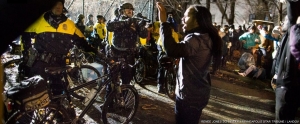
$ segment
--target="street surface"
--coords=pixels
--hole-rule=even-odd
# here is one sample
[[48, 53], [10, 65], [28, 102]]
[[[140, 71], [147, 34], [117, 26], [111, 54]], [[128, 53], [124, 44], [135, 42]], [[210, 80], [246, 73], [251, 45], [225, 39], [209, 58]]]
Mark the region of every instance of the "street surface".
[[[207, 106], [203, 111], [201, 118], [200, 123], [234, 123], [238, 124], [255, 123], [274, 123], [275, 113], [275, 95], [272, 89], [268, 80], [260, 81], [262, 80], [257, 80], [246, 77], [242, 77], [226, 69], [221, 69], [217, 75], [212, 76], [212, 85], [211, 94], [209, 102]], [[175, 124], [174, 108], [175, 102], [169, 98], [164, 94], [157, 93], [156, 82], [155, 78], [150, 77], [145, 80], [142, 84], [135, 84], [140, 96], [140, 102], [138, 110], [134, 118], [131, 123], [136, 124]], [[237, 69], [233, 64], [228, 64], [229, 70]], [[299, 111], [295, 122], [299, 124], [300, 117], [300, 113]], [[101, 65], [93, 64], [94, 67], [101, 69]]]
[[[205, 124], [214, 123], [233, 123], [237, 124], [256, 123], [274, 123], [275, 114], [275, 100], [274, 102], [275, 95], [268, 81], [262, 81], [253, 79], [246, 77], [242, 77], [227, 69], [221, 69], [217, 75], [212, 76], [212, 85], [210, 99], [208, 104], [203, 111], [200, 122]], [[156, 83], [156, 79], [149, 77], [141, 84], [135, 84], [135, 86], [138, 91], [140, 97], [139, 100], [139, 106], [134, 118], [130, 123], [135, 124], [175, 124], [174, 108], [175, 102], [167, 97], [167, 95], [157, 93]], [[96, 113], [89, 116], [85, 116], [88, 124], [102, 123], [100, 119], [101, 111], [99, 110], [99, 106], [95, 106]], [[91, 65], [97, 68], [101, 73], [102, 66], [93, 62]], [[300, 116], [300, 112], [298, 112], [295, 122], [299, 124]], [[13, 73], [17, 73], [15, 69], [5, 71]], [[9, 78], [17, 78], [13, 75], [9, 75]], [[236, 69], [228, 67], [231, 70]], [[80, 110], [76, 111], [80, 113]]]
[[[242, 77], [232, 72], [229, 72], [224, 69], [219, 71], [217, 75], [212, 76], [212, 85], [211, 94], [209, 102], [207, 106], [203, 111], [200, 123], [235, 123], [239, 124], [252, 123], [274, 123], [275, 113], [275, 100], [274, 102], [275, 95], [271, 87], [269, 82], [257, 80], [246, 77]], [[138, 110], [134, 118], [131, 123], [134, 124], [175, 124], [174, 108], [175, 102], [169, 98], [164, 94], [157, 93], [156, 82], [155, 78], [150, 77], [145, 80], [142, 84], [134, 84], [139, 93], [140, 97], [140, 102]], [[92, 65], [100, 70], [102, 65], [92, 64]], [[296, 122], [299, 122], [300, 119], [298, 115]], [[102, 123], [97, 121], [96, 123]]]

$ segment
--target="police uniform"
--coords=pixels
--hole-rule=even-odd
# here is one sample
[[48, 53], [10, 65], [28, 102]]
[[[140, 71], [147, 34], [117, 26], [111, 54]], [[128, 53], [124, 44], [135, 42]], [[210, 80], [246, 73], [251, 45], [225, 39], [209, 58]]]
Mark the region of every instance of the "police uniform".
[[99, 45], [101, 49], [103, 49], [105, 48], [101, 46], [101, 42], [102, 42], [106, 35], [106, 25], [103, 23], [98, 23], [100, 22], [96, 23], [93, 27], [94, 31], [93, 34], [94, 32], [94, 37], [95, 37], [93, 45], [95, 45], [95, 47], [99, 47]]
[[[36, 75], [40, 75], [44, 78], [48, 77], [45, 72], [45, 67], [52, 67], [65, 66], [66, 64], [67, 55], [70, 49], [75, 45], [80, 46], [78, 47], [86, 48], [86, 50], [93, 50], [87, 43], [84, 39], [84, 35], [80, 31], [75, 25], [74, 22], [69, 19], [63, 14], [59, 15], [60, 16], [55, 15], [50, 11], [45, 13], [23, 33], [22, 37], [22, 41], [24, 44], [24, 65], [25, 63], [24, 69], [26, 70], [25, 74], [30, 77]], [[33, 44], [32, 39], [35, 39]], [[57, 79], [58, 82], [61, 79]]]
[[[143, 24], [137, 20], [123, 16], [121, 16], [117, 21], [117, 19], [113, 21], [107, 23], [107, 29], [109, 32], [113, 32], [113, 35], [111, 49], [111, 53], [108, 54], [113, 57], [117, 62], [119, 57], [120, 58], [124, 58], [127, 63], [133, 65], [135, 62], [134, 53], [131, 52], [135, 52], [136, 48], [136, 42], [137, 44], [139, 38], [141, 38], [146, 39], [147, 35], [147, 29], [145, 28], [145, 24]], [[127, 67], [128, 68], [123, 69], [121, 75], [122, 79], [122, 83], [127, 84], [129, 84], [132, 79], [135, 72], [134, 73], [135, 70], [131, 68]], [[129, 3], [125, 3], [119, 8], [124, 9], [133, 9], [132, 5]], [[132, 51], [127, 51], [130, 49]]]

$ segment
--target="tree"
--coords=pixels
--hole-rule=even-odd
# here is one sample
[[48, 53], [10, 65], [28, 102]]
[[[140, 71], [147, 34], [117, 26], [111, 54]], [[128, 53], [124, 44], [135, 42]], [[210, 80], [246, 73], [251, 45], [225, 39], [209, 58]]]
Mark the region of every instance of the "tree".
[[279, 25], [282, 20], [283, 16], [283, 4], [282, 3], [277, 1], [278, 0], [271, 0], [271, 3], [275, 6], [278, 11], [278, 18], [277, 22]]
[[210, 5], [211, 1], [210, 0], [206, 0], [206, 6], [209, 11], [210, 9]]
[[[220, 13], [222, 13], [222, 17], [229, 25], [234, 24], [235, 18], [239, 16], [245, 20], [246, 20], [250, 17], [249, 16], [248, 14], [252, 14], [256, 16], [255, 17], [254, 19], [260, 20], [264, 20], [268, 19], [270, 21], [275, 21], [275, 14], [277, 14], [275, 11], [277, 10], [278, 12], [278, 22], [279, 24], [282, 19], [283, 11], [282, 7], [282, 3], [278, 2], [276, 1], [278, 0], [229, 0], [229, 3], [225, 2], [228, 0], [216, 0], [216, 4], [219, 9]], [[238, 4], [238, 6], [244, 6], [249, 9], [248, 13], [241, 13], [238, 15], [239, 14], [235, 14], [239, 12], [235, 12], [235, 8], [237, 5], [237, 1], [239, 1]], [[229, 10], [227, 10], [226, 4], [229, 4]], [[223, 24], [223, 20], [221, 20], [221, 25]]]
[[226, 13], [227, 5], [227, 0], [225, 0], [225, 8], [224, 10], [223, 3], [220, 1], [222, 0], [216, 0], [216, 4], [222, 14], [221, 26], [223, 25], [223, 21], [224, 17], [225, 19], [228, 23], [228, 17]]
[[230, 0], [230, 16], [229, 14], [228, 24], [230, 25], [234, 24], [235, 10], [235, 8], [236, 0]]
[[193, 3], [197, 4], [201, 4], [201, 1], [200, 3], [201, 0], [195, 0], [195, 2]]
[[[271, 20], [275, 15], [278, 15], [278, 24], [279, 24], [283, 17], [283, 12], [282, 3], [277, 1], [278, 0], [250, 0], [246, 0], [246, 1], [249, 5], [251, 9], [251, 13], [255, 14], [255, 19], [264, 20], [265, 20], [266, 16], [269, 19], [269, 21], [274, 21], [276, 20]], [[275, 13], [276, 9], [278, 13], [277, 14]], [[270, 16], [271, 13], [273, 17]], [[275, 10], [272, 10], [273, 9]]]

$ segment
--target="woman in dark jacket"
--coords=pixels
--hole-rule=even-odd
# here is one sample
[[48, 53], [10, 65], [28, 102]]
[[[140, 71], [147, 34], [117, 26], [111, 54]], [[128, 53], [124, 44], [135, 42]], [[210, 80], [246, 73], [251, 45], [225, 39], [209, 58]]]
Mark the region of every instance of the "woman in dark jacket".
[[176, 123], [181, 124], [185, 123], [192, 124], [198, 124], [203, 109], [207, 104], [209, 99], [210, 93], [211, 82], [210, 77], [209, 67], [211, 63], [211, 60], [213, 60], [213, 72], [215, 72], [220, 64], [222, 52], [222, 41], [216, 29], [212, 24], [212, 20], [211, 14], [208, 9], [199, 5], [193, 5], [187, 9], [182, 20], [183, 25], [182, 29], [186, 35], [183, 41], [176, 43], [172, 36], [171, 28], [166, 22], [167, 18], [164, 6], [158, 2], [157, 6], [159, 10], [159, 14], [161, 25], [161, 30], [160, 35], [162, 39], [163, 45], [168, 56], [173, 57], [180, 57], [179, 68], [177, 78], [177, 83], [175, 92], [176, 94], [176, 103], [175, 107]]

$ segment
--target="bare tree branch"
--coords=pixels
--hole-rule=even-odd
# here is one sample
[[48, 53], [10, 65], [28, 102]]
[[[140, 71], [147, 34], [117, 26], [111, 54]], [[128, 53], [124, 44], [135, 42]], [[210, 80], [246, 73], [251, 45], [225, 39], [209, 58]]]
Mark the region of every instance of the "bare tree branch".
[[[249, 5], [250, 6], [252, 6], [250, 0], [246, 0], [246, 1]], [[253, 13], [253, 8], [251, 7], [250, 8]]]
[[201, 0], [195, 0], [195, 2], [193, 3], [197, 4], [201, 4], [200, 1]]
[[139, 12], [142, 13], [144, 9], [149, 2], [151, 0], [147, 0], [147, 1], [144, 5], [141, 11]]
[[206, 7], [209, 11], [210, 9], [210, 5], [211, 1], [210, 0], [206, 0]]
[[228, 24], [232, 25], [234, 22], [234, 21], [235, 15], [234, 17], [235, 13], [235, 6], [236, 0], [230, 0], [230, 13], [228, 21]]
[[66, 8], [69, 9], [75, 0], [72, 0], [68, 7]]
[[[226, 13], [225, 14], [225, 9], [224, 11], [223, 5], [220, 0], [216, 0], [216, 4], [219, 9], [221, 13], [223, 13], [226, 21], [228, 22], [228, 17]], [[223, 15], [222, 14], [222, 16], [223, 16]]]

